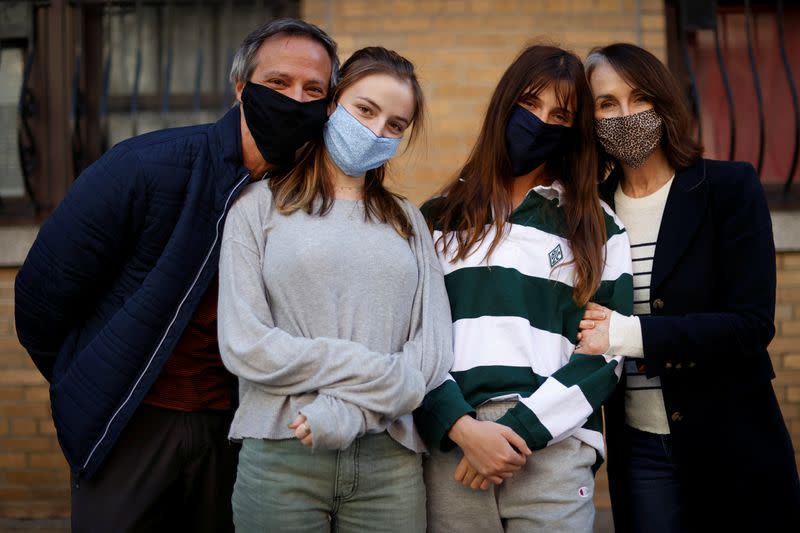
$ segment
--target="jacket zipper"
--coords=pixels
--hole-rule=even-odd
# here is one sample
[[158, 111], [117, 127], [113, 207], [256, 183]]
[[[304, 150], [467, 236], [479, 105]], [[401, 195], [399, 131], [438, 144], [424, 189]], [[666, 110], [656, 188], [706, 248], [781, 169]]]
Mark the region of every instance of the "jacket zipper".
[[159, 351], [170, 331], [183, 305], [203, 272], [219, 238], [220, 224], [228, 212], [228, 206], [234, 194], [240, 190], [241, 185], [249, 179], [251, 173], [247, 172], [244, 176], [236, 185], [230, 193], [224, 204], [223, 212], [217, 221], [215, 235], [214, 239], [192, 283], [181, 300], [171, 320], [162, 337], [149, 359], [145, 367], [130, 390], [126, 398], [113, 414], [107, 424], [102, 434], [90, 452], [86, 460], [80, 470], [84, 471], [91, 460], [93, 455], [108, 433], [110, 426], [120, 412], [130, 400], [136, 388], [151, 365], [155, 356]]

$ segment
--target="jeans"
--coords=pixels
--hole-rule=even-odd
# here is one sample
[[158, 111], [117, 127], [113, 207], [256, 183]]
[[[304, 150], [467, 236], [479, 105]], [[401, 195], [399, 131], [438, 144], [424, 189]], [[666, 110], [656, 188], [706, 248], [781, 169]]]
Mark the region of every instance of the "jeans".
[[295, 439], [278, 440], [248, 439], [243, 440], [233, 498], [234, 521], [237, 532], [371, 532], [423, 533], [426, 527], [425, 492], [422, 476], [421, 457], [397, 443], [386, 433], [362, 436], [345, 450], [325, 450], [313, 452]]
[[628, 478], [630, 508], [625, 512], [630, 512], [634, 531], [645, 533], [678, 533], [686, 531], [685, 516], [685, 507], [682, 502], [677, 470], [672, 458], [672, 436], [645, 432], [626, 426], [626, 437], [627, 451], [624, 468]]

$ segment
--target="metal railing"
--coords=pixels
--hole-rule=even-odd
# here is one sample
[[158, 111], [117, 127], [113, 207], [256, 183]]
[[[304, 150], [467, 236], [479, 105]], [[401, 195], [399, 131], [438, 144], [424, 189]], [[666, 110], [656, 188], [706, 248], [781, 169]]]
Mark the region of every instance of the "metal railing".
[[[112, 123], [117, 125], [117, 135], [122, 115], [130, 126], [124, 137], [143, 133], [143, 117], [152, 123], [159, 114], [163, 120], [162, 128], [177, 124], [170, 117], [194, 114], [197, 121], [231, 106], [234, 94], [227, 81], [234, 48], [256, 16], [266, 19], [271, 16], [298, 16], [299, 0], [36, 0], [32, 2], [19, 0], [13, 10], [3, 11], [7, 18], [17, 16], [24, 24], [4, 20], [0, 30], [14, 29], [14, 39], [0, 33], [0, 49], [11, 46], [25, 56], [17, 107], [17, 150], [22, 182], [19, 188], [24, 197], [0, 197], [0, 216], [43, 216], [59, 202], [72, 180], [113, 144]], [[175, 27], [190, 27], [196, 46], [176, 37]], [[129, 85], [120, 89], [120, 72]], [[53, 131], [67, 133], [60, 136]]]
[[[755, 169], [761, 177], [764, 165], [766, 136], [765, 106], [760, 71], [755, 51], [754, 8], [750, 0], [736, 1], [712, 1], [679, 0], [677, 4], [677, 43], [688, 80], [690, 107], [697, 121], [698, 138], [702, 139], [703, 127], [701, 97], [696, 71], [711, 66], [694, 64], [691, 58], [689, 41], [694, 32], [707, 30], [713, 32], [716, 61], [724, 89], [729, 117], [729, 128], [727, 156], [731, 160], [736, 158], [737, 122], [736, 104], [728, 70], [720, 41], [719, 14], [720, 3], [727, 9], [741, 8], [744, 14], [745, 35], [748, 63], [756, 102], [758, 137]], [[794, 129], [789, 166], [782, 188], [784, 199], [789, 197], [800, 154], [800, 105], [796, 82], [787, 51], [785, 28], [784, 1], [779, 0], [771, 2], [757, 2], [759, 9], [775, 15], [777, 42], [785, 78], [789, 88]]]

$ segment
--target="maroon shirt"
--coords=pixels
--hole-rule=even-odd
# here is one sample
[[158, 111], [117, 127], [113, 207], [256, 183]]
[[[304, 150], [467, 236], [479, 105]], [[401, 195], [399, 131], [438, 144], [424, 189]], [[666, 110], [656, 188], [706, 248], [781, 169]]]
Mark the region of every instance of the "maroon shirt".
[[218, 278], [215, 277], [201, 301], [194, 315], [163, 368], [161, 373], [143, 401], [145, 404], [178, 411], [193, 412], [211, 410], [229, 410], [233, 408], [235, 390], [237, 379], [225, 369], [221, 359], [217, 338], [217, 318]]

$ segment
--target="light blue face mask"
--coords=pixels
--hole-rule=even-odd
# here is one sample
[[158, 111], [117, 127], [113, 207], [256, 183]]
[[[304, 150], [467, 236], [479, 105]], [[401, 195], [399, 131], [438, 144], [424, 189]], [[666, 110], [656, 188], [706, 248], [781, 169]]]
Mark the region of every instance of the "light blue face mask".
[[402, 139], [398, 138], [389, 138], [376, 136], [371, 130], [362, 124], [341, 105], [337, 105], [336, 109], [330, 116], [324, 127], [323, 137], [327, 149], [334, 162], [346, 175], [356, 177], [364, 175], [368, 170], [379, 167], [394, 156]]

